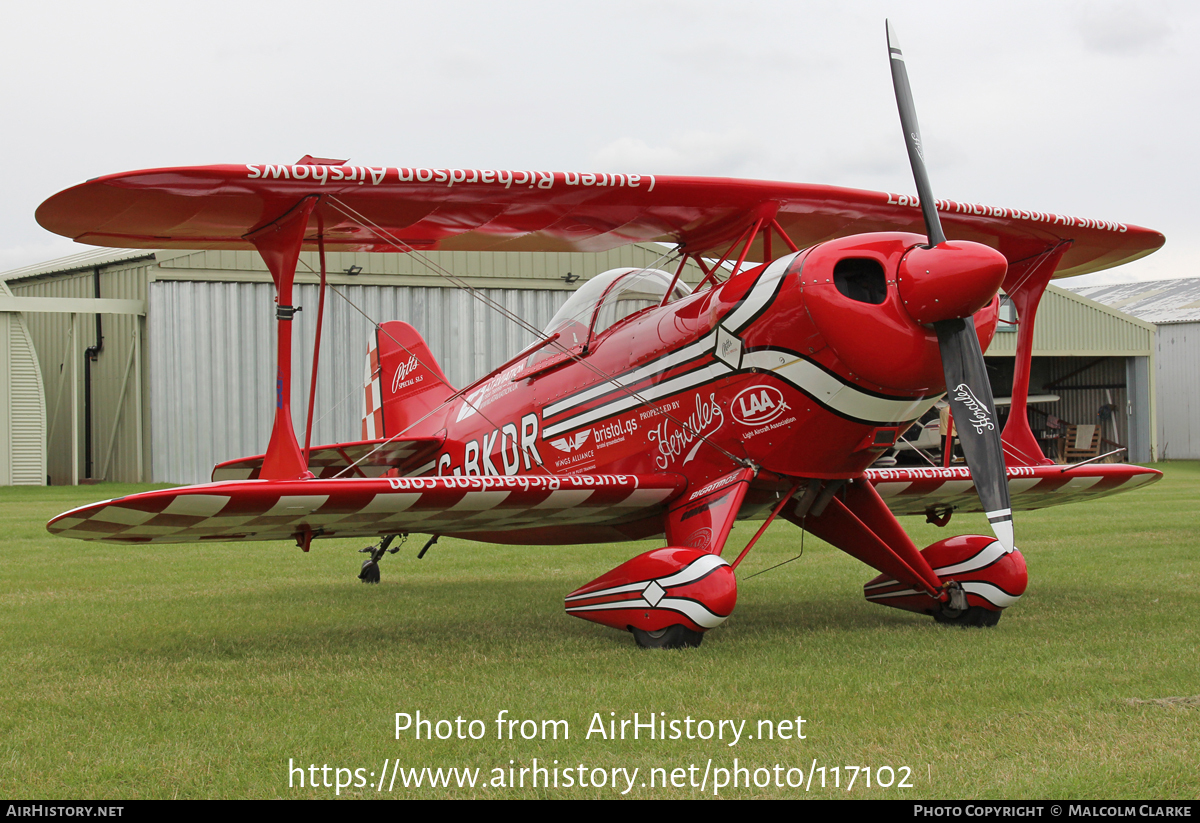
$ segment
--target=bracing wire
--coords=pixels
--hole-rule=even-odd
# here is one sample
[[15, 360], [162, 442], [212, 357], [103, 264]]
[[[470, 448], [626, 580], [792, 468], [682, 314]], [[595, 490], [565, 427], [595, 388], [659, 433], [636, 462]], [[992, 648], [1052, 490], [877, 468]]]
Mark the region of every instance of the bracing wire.
[[[534, 335], [536, 339], [544, 341], [548, 338], [544, 333], [450, 272], [415, 249], [337, 198], [331, 196], [326, 199], [332, 207], [364, 226], [403, 252], [412, 254], [432, 271], [468, 293]], [[645, 406], [650, 406], [651, 402], [636, 391], [615, 377], [604, 372], [580, 356], [553, 340], [549, 344], [567, 357], [582, 365], [598, 377], [607, 382]], [[707, 436], [694, 430], [684, 422], [663, 411], [662, 416], [672, 421], [682, 429], [719, 451], [737, 465], [745, 465], [745, 460], [734, 455]], [[655, 263], [671, 255], [673, 251], [667, 250]], [[358, 309], [370, 321], [369, 316]], [[494, 421], [487, 421], [495, 427]]]
[[742, 582], [746, 581], [799, 559], [803, 556], [804, 550], [804, 541], [807, 530], [801, 524], [801, 542], [800, 553], [790, 559], [742, 578]]
[[[434, 408], [399, 432], [385, 439], [374, 448], [341, 470], [335, 477], [340, 477], [347, 473], [394, 441], [403, 436], [420, 423], [428, 419], [446, 407], [453, 401], [463, 395], [468, 387], [457, 390], [442, 378], [437, 378], [453, 393]], [[328, 287], [361, 315], [379, 331], [383, 333], [396, 345], [415, 359], [432, 374], [436, 377], [436, 370], [431, 368], [414, 352], [395, 338], [377, 321], [334, 286]], [[464, 399], [464, 402], [492, 426], [498, 428], [497, 424], [492, 420], [477, 406]], [[547, 469], [539, 463], [537, 466], [548, 473]], [[337, 406], [346, 401], [344, 396]], [[352, 389], [350, 394], [362, 389]], [[306, 262], [306, 267], [311, 268]]]

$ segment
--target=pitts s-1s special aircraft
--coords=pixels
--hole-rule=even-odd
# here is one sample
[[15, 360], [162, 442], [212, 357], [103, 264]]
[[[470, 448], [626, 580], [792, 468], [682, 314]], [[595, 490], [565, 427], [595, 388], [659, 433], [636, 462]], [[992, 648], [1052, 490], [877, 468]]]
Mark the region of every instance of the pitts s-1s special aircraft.
[[[50, 533], [88, 540], [157, 543], [294, 538], [305, 551], [316, 537], [381, 536], [361, 576], [378, 581], [378, 563], [395, 536], [412, 532], [502, 543], [553, 544], [665, 537], [666, 546], [633, 558], [565, 597], [568, 613], [633, 633], [643, 647], [693, 646], [729, 616], [736, 602], [736, 568], [771, 520], [781, 516], [881, 572], [864, 590], [868, 599], [964, 625], [991, 625], [1026, 589], [1026, 564], [1013, 542], [1011, 508], [1037, 508], [1156, 481], [1159, 472], [1129, 465], [1050, 466], [1030, 430], [1025, 412], [1035, 312], [1049, 279], [1095, 271], [1146, 255], [1164, 243], [1159, 233], [1125, 224], [933, 199], [903, 57], [889, 26], [889, 61], [918, 196], [785, 183], [628, 174], [365, 167], [307, 157], [295, 165], [208, 166], [137, 171], [93, 179], [49, 198], [36, 213], [43, 227], [85, 243], [120, 247], [258, 250], [278, 289], [276, 415], [266, 454], [220, 464], [210, 484], [143, 493], [74, 509], [51, 520]], [[369, 349], [362, 440], [301, 449], [290, 412], [292, 288], [299, 252], [309, 250], [324, 250], [415, 252], [422, 250], [599, 251], [638, 241], [674, 243], [681, 258], [674, 273], [650, 269], [613, 270], [587, 281], [566, 302], [538, 342], [469, 388], [452, 388], [416, 329], [398, 320], [378, 325]], [[969, 468], [868, 469], [943, 394], [951, 405]], [[1001, 436], [982, 355], [996, 328], [1001, 286], [1017, 307], [1020, 322], [1011, 414]], [[985, 511], [995, 535], [959, 535], [918, 550], [894, 515], [954, 511]], [[735, 519], [764, 518], [763, 527], [731, 563], [721, 555]], [[679, 281], [689, 259], [707, 274], [694, 291]]]

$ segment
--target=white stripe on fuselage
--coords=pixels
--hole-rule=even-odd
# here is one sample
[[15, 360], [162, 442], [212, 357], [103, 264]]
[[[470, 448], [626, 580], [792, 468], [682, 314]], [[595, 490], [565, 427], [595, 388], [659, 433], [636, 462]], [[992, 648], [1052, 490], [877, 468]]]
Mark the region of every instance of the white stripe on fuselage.
[[[740, 372], [753, 368], [771, 372], [837, 414], [872, 425], [886, 425], [905, 422], [918, 418], [936, 402], [937, 397], [889, 398], [866, 392], [791, 352], [773, 349], [764, 349], [743, 355]], [[720, 360], [713, 360], [705, 366], [641, 390], [631, 389], [638, 383], [705, 358], [716, 349], [717, 334], [716, 330], [699, 340], [652, 362], [619, 376], [620, 384], [627, 391], [607, 403], [545, 427], [541, 436], [553, 437], [660, 398], [694, 389], [733, 373], [733, 369]], [[718, 324], [735, 333], [741, 333], [769, 303], [795, 255], [791, 254], [774, 261], [760, 276], [743, 301]], [[605, 381], [545, 407], [543, 420], [618, 391], [613, 381]]]
[[[919, 417], [936, 402], [937, 397], [887, 398], [868, 393], [842, 381], [809, 361], [782, 350], [764, 349], [744, 355], [743, 366], [773, 373], [822, 405], [842, 416], [872, 425], [890, 425], [910, 421]], [[660, 398], [698, 388], [710, 382], [734, 373], [725, 363], [713, 360], [708, 366], [671, 379], [638, 392], [638, 396], [622, 396], [608, 403], [546, 427], [542, 438], [551, 437], [594, 422]], [[786, 358], [784, 365], [771, 369], [767, 364], [778, 363], [781, 358]]]
[[547, 427], [543, 431], [543, 439], [596, 421], [668, 395], [680, 393], [703, 385], [731, 373], [731, 369], [725, 364], [719, 361], [714, 361], [706, 367], [677, 377], [637, 392], [636, 396], [624, 395], [611, 402]]
[[[719, 323], [737, 335], [770, 302], [784, 273], [797, 252], [778, 259], [768, 266], [759, 277], [744, 300]], [[644, 366], [619, 376], [619, 386], [628, 387], [689, 361], [703, 356], [715, 348], [717, 334], [715, 330], [699, 340]], [[549, 417], [569, 410], [620, 388], [614, 385], [615, 380], [605, 381], [556, 403], [549, 404], [544, 408], [543, 417]]]
[[[843, 381], [840, 377], [829, 373], [812, 362], [783, 351], [767, 349], [746, 354], [743, 358], [743, 367], [755, 367], [774, 373], [823, 405], [843, 416], [878, 425], [904, 422], [918, 418], [936, 402], [938, 397], [890, 398], [868, 393]], [[777, 365], [782, 357], [787, 357], [789, 362]]]
[[[543, 419], [558, 414], [615, 391], [620, 391], [637, 383], [692, 360], [698, 359], [714, 349], [716, 340], [715, 331], [705, 337], [675, 352], [669, 354], [647, 365], [605, 381], [561, 401], [547, 405], [543, 412]], [[625, 399], [631, 400], [636, 404], [637, 400], [625, 394]]]

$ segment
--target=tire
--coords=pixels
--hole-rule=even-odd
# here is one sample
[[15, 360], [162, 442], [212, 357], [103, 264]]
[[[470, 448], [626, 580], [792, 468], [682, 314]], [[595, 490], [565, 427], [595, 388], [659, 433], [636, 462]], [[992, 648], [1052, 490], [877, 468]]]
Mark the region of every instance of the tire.
[[378, 584], [380, 581], [380, 571], [376, 561], [368, 559], [364, 561], [358, 578], [364, 583], [373, 584]]
[[649, 631], [633, 628], [631, 630], [638, 645], [643, 648], [654, 649], [675, 649], [700, 647], [704, 633], [691, 630], [681, 625], [676, 624], [661, 630]]
[[933, 614], [935, 621], [940, 624], [964, 627], [992, 627], [997, 625], [1001, 615], [1000, 611], [988, 609], [978, 606], [971, 606], [955, 617], [951, 617], [941, 611]]

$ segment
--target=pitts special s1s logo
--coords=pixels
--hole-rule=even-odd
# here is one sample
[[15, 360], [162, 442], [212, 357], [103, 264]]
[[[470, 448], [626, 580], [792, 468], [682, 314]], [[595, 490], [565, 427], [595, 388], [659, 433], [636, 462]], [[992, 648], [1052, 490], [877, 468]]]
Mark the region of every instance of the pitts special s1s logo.
[[411, 355], [406, 361], [400, 363], [395, 372], [392, 382], [391, 390], [394, 395], [401, 387], [402, 383], [411, 373], [417, 369], [419, 362], [415, 355]]
[[757, 426], [773, 421], [790, 408], [783, 398], [782, 392], [773, 387], [759, 384], [746, 389], [737, 395], [732, 404], [733, 416], [737, 422], [747, 426]]
[[978, 435], [985, 430], [991, 430], [995, 428], [991, 418], [991, 413], [987, 408], [973, 393], [965, 383], [961, 383], [954, 389], [954, 399], [965, 406], [970, 413], [970, 417], [967, 421], [975, 430]]

